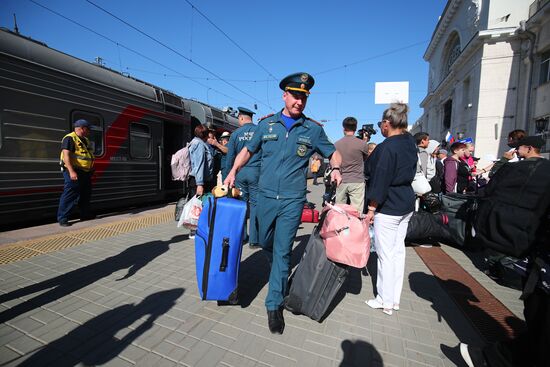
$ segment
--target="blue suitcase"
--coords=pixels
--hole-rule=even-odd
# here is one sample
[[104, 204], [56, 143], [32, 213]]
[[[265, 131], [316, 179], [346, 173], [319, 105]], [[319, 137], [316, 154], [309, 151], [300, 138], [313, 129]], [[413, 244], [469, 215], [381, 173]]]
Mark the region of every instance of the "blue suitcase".
[[219, 198], [209, 197], [204, 204], [199, 220], [195, 240], [195, 253], [197, 281], [200, 295], [202, 300], [209, 300], [228, 301], [233, 304], [238, 302], [237, 296], [238, 278], [247, 208], [246, 202], [239, 200], [225, 197]]

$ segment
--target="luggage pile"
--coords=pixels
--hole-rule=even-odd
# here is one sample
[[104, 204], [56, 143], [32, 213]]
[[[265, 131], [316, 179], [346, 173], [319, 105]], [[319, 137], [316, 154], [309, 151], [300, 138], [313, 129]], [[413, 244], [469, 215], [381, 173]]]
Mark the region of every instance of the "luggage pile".
[[479, 200], [479, 196], [468, 194], [461, 194], [453, 193], [443, 195], [439, 204], [431, 203], [429, 207], [438, 209], [431, 211], [420, 211], [413, 213], [407, 231], [406, 242], [423, 243], [435, 243], [440, 242], [459, 247], [464, 247], [470, 245], [474, 234], [473, 224], [477, 211]]
[[[365, 267], [370, 253], [370, 240], [368, 223], [363, 220], [363, 215], [349, 205], [333, 205], [329, 203], [324, 209], [318, 223], [313, 230], [301, 260], [291, 277], [289, 293], [284, 302], [284, 307], [291, 312], [303, 314], [317, 321], [321, 321], [347, 278], [350, 266], [360, 268]], [[212, 196], [205, 201], [198, 222], [195, 240], [196, 272], [199, 293], [202, 300], [226, 301], [231, 304], [238, 304], [238, 278], [246, 216], [246, 202], [228, 197], [219, 198]]]

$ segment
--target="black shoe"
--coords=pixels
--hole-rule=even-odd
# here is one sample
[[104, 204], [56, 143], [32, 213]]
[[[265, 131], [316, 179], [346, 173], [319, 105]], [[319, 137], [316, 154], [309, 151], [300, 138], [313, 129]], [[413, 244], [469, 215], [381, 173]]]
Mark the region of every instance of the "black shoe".
[[283, 334], [283, 332], [285, 325], [282, 310], [278, 309], [280, 310], [268, 311], [270, 310], [267, 311], [268, 319], [268, 323], [269, 329], [272, 334]]
[[63, 227], [67, 227], [71, 226], [71, 224], [67, 222], [59, 222], [59, 225]]
[[250, 249], [260, 249], [261, 247], [261, 245], [256, 243], [250, 243], [249, 246]]

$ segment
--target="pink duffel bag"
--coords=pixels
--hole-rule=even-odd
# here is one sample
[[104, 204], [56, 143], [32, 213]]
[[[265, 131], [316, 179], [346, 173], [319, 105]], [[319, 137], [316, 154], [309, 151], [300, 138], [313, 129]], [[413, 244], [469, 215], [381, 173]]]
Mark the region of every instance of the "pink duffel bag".
[[366, 266], [370, 252], [370, 243], [369, 226], [356, 209], [350, 205], [344, 204], [337, 204], [333, 205], [328, 202], [323, 211], [328, 211], [322, 225], [320, 235], [323, 239], [326, 249], [327, 258], [335, 262], [344, 264], [358, 268], [362, 268]]

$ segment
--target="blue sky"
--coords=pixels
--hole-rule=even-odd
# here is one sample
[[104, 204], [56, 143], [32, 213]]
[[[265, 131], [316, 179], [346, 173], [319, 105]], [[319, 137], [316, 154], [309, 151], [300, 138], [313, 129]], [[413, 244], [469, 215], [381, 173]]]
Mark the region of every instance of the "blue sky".
[[[13, 12], [17, 15], [19, 30], [22, 34], [44, 42], [53, 48], [88, 61], [101, 57], [107, 66], [172, 91], [183, 97], [198, 99], [218, 107], [231, 106], [258, 107], [258, 117], [282, 108], [281, 92], [278, 86], [279, 80], [290, 73], [304, 71], [313, 75], [316, 81], [305, 114], [317, 120], [324, 120], [325, 130], [332, 140], [342, 137], [341, 122], [347, 115], [356, 117], [360, 124], [377, 123], [386, 105], [374, 105], [374, 82], [379, 81], [410, 81], [410, 110], [409, 123], [414, 123], [422, 114], [419, 104], [426, 94], [428, 65], [422, 58], [437, 21], [446, 4], [446, 0], [344, 1], [234, 1], [162, 0], [158, 1], [60, 0], [1, 0], [0, 5], [0, 26], [13, 29]], [[173, 52], [96, 7], [101, 7], [169, 47]], [[64, 16], [111, 39], [107, 40], [35, 4], [39, 3]], [[373, 141], [381, 141], [378, 133]], [[231, 40], [214, 27], [222, 30]], [[151, 61], [137, 54], [146, 55]]]

